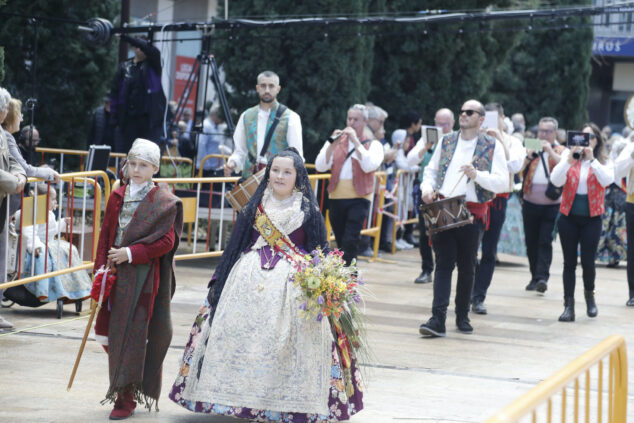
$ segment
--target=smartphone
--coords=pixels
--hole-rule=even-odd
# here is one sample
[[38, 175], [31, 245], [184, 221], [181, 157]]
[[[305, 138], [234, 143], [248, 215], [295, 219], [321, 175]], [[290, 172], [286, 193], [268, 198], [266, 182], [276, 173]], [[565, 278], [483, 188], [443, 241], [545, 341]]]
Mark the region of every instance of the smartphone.
[[542, 144], [541, 140], [534, 138], [525, 138], [524, 141], [525, 148], [529, 150], [537, 151], [541, 151], [542, 149]]
[[438, 141], [439, 137], [439, 132], [438, 128], [434, 127], [425, 127], [425, 135], [426, 143], [435, 145]]
[[576, 147], [589, 147], [589, 134], [584, 132], [576, 131], [567, 131], [567, 148]]
[[486, 111], [485, 114], [485, 118], [482, 125], [481, 124], [481, 129], [487, 129], [491, 128], [494, 129], [498, 129], [498, 113], [495, 109], [494, 111]]

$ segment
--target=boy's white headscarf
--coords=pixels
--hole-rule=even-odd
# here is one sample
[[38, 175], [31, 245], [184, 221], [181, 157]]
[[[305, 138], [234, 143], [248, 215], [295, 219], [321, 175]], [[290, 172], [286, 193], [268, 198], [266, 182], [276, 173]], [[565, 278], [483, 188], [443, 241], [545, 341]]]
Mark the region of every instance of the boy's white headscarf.
[[158, 167], [160, 166], [160, 150], [159, 146], [155, 143], [151, 141], [141, 138], [137, 138], [134, 142], [132, 146], [127, 155], [128, 160], [132, 159], [132, 158], [146, 161]]

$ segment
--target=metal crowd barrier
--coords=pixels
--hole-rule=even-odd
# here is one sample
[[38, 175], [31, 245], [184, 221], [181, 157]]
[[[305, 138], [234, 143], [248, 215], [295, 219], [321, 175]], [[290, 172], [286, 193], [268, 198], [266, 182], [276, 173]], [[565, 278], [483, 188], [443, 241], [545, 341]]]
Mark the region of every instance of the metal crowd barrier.
[[[396, 173], [396, 182], [392, 191], [389, 195], [391, 200], [384, 208], [394, 205], [394, 209], [393, 213], [383, 211], [384, 214], [387, 214], [394, 219], [392, 226], [392, 254], [396, 253], [396, 240], [398, 228], [408, 224], [418, 223], [418, 219], [416, 211], [417, 206], [412, 195], [414, 186], [419, 183], [418, 178], [419, 171], [413, 172], [400, 169]], [[421, 229], [421, 235], [424, 235], [424, 231]], [[425, 242], [421, 238], [420, 242]]]
[[[625, 423], [627, 419], [627, 393], [628, 377], [627, 354], [625, 341], [622, 336], [612, 335], [574, 360], [487, 420], [486, 423], [507, 423], [525, 421], [537, 422], [542, 421], [552, 422], [559, 413], [561, 422], [571, 421], [579, 422], [581, 418], [581, 408], [584, 408], [583, 421]], [[608, 359], [607, 376], [604, 368], [604, 360]], [[572, 391], [572, 398], [568, 399], [568, 390]], [[590, 374], [593, 367], [595, 371], [594, 377]], [[569, 399], [573, 403], [569, 407]]]
[[[60, 155], [60, 168], [59, 172], [60, 174], [64, 172], [64, 162], [65, 156], [78, 156], [80, 165], [79, 166], [80, 170], [84, 171], [84, 158], [87, 157], [89, 152], [86, 150], [78, 150], [64, 149], [40, 147], [36, 147], [35, 151], [41, 154], [41, 163], [44, 164], [45, 162], [44, 158], [46, 154]], [[170, 163], [183, 163], [192, 165], [192, 177], [194, 174], [194, 167], [192, 159], [178, 156], [174, 157], [166, 156], [162, 156], [160, 161]], [[119, 160], [126, 157], [126, 153], [120, 153], [110, 152], [110, 158], [115, 160], [114, 170], [119, 169]]]
[[[92, 269], [97, 247], [101, 223], [102, 212], [110, 195], [110, 183], [107, 174], [102, 171], [88, 171], [60, 175], [62, 179], [55, 190], [60, 211], [59, 216], [60, 221], [65, 217], [69, 217], [70, 221], [65, 235], [72, 249], [73, 241], [77, 240], [77, 248], [81, 263], [72, 263], [72, 251], [68, 252], [69, 261], [66, 268], [43, 273], [36, 275], [34, 263], [32, 261], [30, 275], [24, 275], [26, 245], [24, 237], [25, 231], [33, 231], [33, 237], [37, 234], [40, 225], [45, 225], [44, 252], [44, 269], [48, 269], [49, 243], [48, 221], [49, 207], [49, 189], [46, 194], [38, 194], [36, 188], [32, 196], [26, 196], [21, 192], [19, 221], [11, 222], [11, 216], [7, 212], [7, 220], [6, 242], [13, 257], [7, 256], [7, 271], [16, 275], [13, 281], [0, 284], [0, 290], [82, 270]], [[88, 228], [86, 224], [88, 213], [92, 213], [92, 241], [87, 241]], [[52, 183], [35, 178], [28, 178], [29, 183], [45, 183], [52, 188]], [[80, 196], [74, 196], [76, 190], [81, 190]], [[75, 226], [76, 219], [79, 219], [79, 225]], [[58, 241], [63, 234], [59, 233], [57, 237]], [[61, 262], [58, 255], [57, 263]], [[88, 187], [92, 188], [91, 195]], [[79, 213], [81, 217], [74, 216]]]
[[[183, 202], [184, 214], [184, 222], [192, 225], [194, 233], [191, 253], [182, 253], [175, 256], [177, 261], [221, 256], [236, 216], [234, 210], [225, 203], [224, 197], [230, 183], [236, 183], [239, 177], [215, 177], [213, 178], [158, 178], [153, 181], [171, 185]], [[83, 263], [74, 265], [70, 262], [68, 268], [22, 278], [21, 254], [18, 260], [18, 279], [0, 285], [0, 290], [80, 270], [92, 269], [98, 241], [102, 213], [110, 195], [111, 188], [106, 173], [101, 171], [91, 171], [66, 174], [61, 175], [64, 182], [70, 182], [70, 197], [65, 199], [62, 183], [59, 189], [59, 198], [60, 208], [67, 210], [67, 215], [74, 219], [72, 211], [81, 210], [79, 249]], [[373, 238], [373, 256], [368, 259], [377, 261], [382, 215], [379, 211], [383, 205], [385, 195], [385, 173], [377, 171], [375, 179], [375, 192], [365, 226], [360, 234]], [[321, 210], [326, 216], [326, 223], [329, 235], [331, 231], [326, 205], [326, 181], [330, 179], [330, 174], [316, 174], [309, 177]], [[89, 211], [93, 213], [92, 225], [93, 237], [89, 257], [84, 257], [84, 236], [87, 231], [85, 226], [86, 216]], [[29, 215], [33, 224], [46, 224], [46, 219], [41, 216], [48, 216], [48, 198], [45, 206], [40, 206], [38, 215], [38, 207], [34, 207], [33, 216]], [[203, 249], [199, 244], [198, 229], [201, 221], [207, 223], [206, 242]], [[215, 188], [219, 186], [219, 191], [210, 191], [206, 202], [201, 200], [201, 193], [207, 193], [202, 188], [203, 184], [210, 184]], [[72, 193], [78, 183], [84, 184], [82, 195], [78, 200]], [[196, 185], [196, 190], [177, 190], [176, 185]], [[86, 184], [93, 186], [94, 194], [89, 202]], [[94, 180], [98, 178], [103, 179], [105, 195], [103, 201], [100, 184]], [[215, 195], [221, 200], [215, 204], [213, 199]], [[38, 204], [43, 203], [36, 198], [33, 203]], [[25, 225], [19, 225], [21, 235]], [[39, 181], [30, 177], [29, 182]], [[71, 230], [71, 241], [74, 236]], [[219, 232], [216, 239], [215, 231]], [[60, 217], [65, 217], [63, 212]]]

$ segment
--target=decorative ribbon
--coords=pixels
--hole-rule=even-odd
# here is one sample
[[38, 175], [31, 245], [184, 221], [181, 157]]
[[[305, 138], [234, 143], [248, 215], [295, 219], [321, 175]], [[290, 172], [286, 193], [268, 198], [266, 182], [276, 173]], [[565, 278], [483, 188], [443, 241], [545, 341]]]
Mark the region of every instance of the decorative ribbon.
[[276, 254], [279, 253], [291, 263], [296, 265], [302, 262], [303, 258], [303, 255], [296, 245], [284, 234], [279, 230], [275, 226], [266, 214], [261, 204], [260, 203], [257, 210], [254, 225], [262, 237]]

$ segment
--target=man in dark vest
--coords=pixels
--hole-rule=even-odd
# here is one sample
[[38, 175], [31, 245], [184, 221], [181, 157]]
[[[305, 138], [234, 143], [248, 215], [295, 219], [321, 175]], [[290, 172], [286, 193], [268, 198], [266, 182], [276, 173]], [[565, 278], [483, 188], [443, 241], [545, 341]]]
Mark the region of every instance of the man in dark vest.
[[328, 185], [329, 199], [329, 217], [338, 247], [344, 253], [343, 257], [348, 265], [357, 257], [364, 220], [369, 217], [371, 199], [374, 192], [374, 173], [384, 160], [384, 152], [383, 147], [379, 141], [367, 137], [364, 132], [368, 117], [368, 112], [366, 106], [357, 104], [350, 107], [347, 115], [346, 128], [342, 130], [335, 130], [322, 148], [315, 161], [315, 167], [318, 172], [331, 171], [331, 177]]
[[488, 220], [490, 202], [497, 192], [503, 192], [509, 184], [509, 179], [504, 150], [501, 144], [490, 136], [479, 131], [484, 120], [485, 112], [483, 105], [478, 100], [468, 100], [462, 107], [459, 114], [460, 130], [444, 136], [425, 168], [421, 188], [423, 203], [428, 204], [439, 198], [455, 197], [465, 195], [466, 206], [473, 217], [473, 221], [465, 225], [438, 232], [432, 236], [432, 243], [436, 259], [433, 292], [432, 317], [420, 326], [421, 335], [432, 337], [446, 336], [445, 321], [451, 290], [451, 279], [453, 270], [457, 265], [458, 273], [455, 303], [456, 323], [458, 330], [463, 333], [472, 333], [473, 329], [469, 322], [468, 313], [474, 279], [477, 249]]
[[234, 133], [234, 149], [225, 166], [225, 175], [229, 176], [232, 172], [241, 172], [245, 179], [265, 166], [270, 157], [289, 147], [294, 147], [303, 158], [302, 128], [299, 115], [277, 101], [277, 97], [280, 91], [279, 76], [271, 71], [264, 71], [257, 76], [256, 90], [260, 100], [259, 104], [246, 110], [241, 114]]

